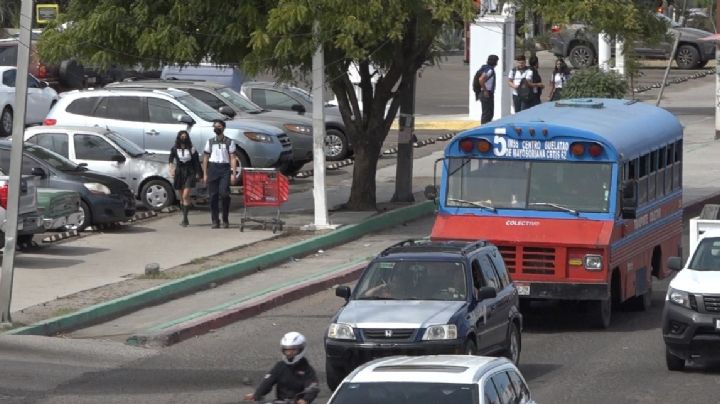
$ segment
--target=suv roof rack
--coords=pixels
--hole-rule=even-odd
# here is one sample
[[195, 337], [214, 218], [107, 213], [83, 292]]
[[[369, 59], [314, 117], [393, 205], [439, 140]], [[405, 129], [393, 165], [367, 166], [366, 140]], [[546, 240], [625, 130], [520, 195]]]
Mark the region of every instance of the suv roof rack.
[[[470, 242], [459, 240], [434, 241], [427, 239], [408, 239], [394, 244], [381, 251], [380, 256], [386, 256], [393, 250], [405, 247], [410, 247], [418, 245], [426, 245], [430, 250], [448, 252], [456, 251], [463, 255], [466, 255], [474, 250], [490, 245], [486, 240], [479, 240]], [[458, 245], [450, 247], [452, 243], [467, 243], [461, 246]]]
[[390, 250], [391, 250], [398, 247], [403, 247], [415, 244], [417, 240], [413, 239], [406, 239], [408, 240], [401, 241], [394, 244], [384, 249], [379, 255], [384, 256], [388, 254]]

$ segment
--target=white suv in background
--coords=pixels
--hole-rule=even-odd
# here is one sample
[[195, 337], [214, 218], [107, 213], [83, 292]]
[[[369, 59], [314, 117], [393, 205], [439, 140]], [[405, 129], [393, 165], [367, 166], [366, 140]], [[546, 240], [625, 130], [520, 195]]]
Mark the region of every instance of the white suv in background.
[[525, 379], [511, 362], [504, 358], [463, 355], [438, 355], [436, 356], [398, 356], [379, 359], [362, 365], [347, 376], [335, 391], [328, 403], [333, 404], [367, 403], [382, 404], [450, 403], [455, 404], [493, 403], [502, 404], [534, 404]]
[[60, 125], [67, 126], [92, 126], [106, 128], [117, 133], [146, 150], [153, 153], [168, 154], [175, 142], [178, 131], [189, 130], [192, 142], [200, 151], [208, 139], [214, 136], [212, 123], [215, 119], [226, 121], [225, 135], [235, 141], [239, 148], [238, 157], [243, 167], [278, 167], [292, 159], [291, 141], [285, 133], [273, 126], [259, 122], [244, 120], [231, 120], [186, 92], [173, 89], [132, 89], [102, 89], [100, 90], [77, 90], [61, 94], [61, 98], [50, 111], [43, 123], [48, 126]]

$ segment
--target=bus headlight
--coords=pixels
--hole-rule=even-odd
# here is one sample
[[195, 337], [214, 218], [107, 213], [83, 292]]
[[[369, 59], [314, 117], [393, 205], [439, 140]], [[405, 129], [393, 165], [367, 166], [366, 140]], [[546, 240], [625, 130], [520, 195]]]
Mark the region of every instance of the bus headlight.
[[602, 256], [598, 255], [588, 255], [590, 254], [584, 256], [583, 264], [585, 269], [589, 271], [602, 271]]

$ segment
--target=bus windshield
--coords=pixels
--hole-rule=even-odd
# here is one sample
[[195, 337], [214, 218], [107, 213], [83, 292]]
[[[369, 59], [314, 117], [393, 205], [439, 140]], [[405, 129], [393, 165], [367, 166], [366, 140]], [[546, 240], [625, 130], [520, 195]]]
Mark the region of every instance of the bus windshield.
[[595, 163], [556, 161], [535, 161], [465, 158], [449, 158], [447, 162], [448, 182], [446, 206], [455, 207], [494, 209], [518, 209], [563, 211], [576, 215], [580, 212], [609, 212], [609, 196], [612, 167], [610, 163]]

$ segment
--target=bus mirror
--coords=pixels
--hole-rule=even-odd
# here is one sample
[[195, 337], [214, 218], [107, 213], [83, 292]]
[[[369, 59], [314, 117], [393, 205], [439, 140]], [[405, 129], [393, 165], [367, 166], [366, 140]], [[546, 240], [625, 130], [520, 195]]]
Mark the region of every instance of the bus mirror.
[[437, 187], [434, 185], [427, 185], [424, 192], [425, 197], [429, 200], [435, 200], [437, 197]]
[[636, 186], [636, 182], [631, 180], [623, 182], [622, 189], [622, 217], [625, 219], [636, 219], [637, 199]]

